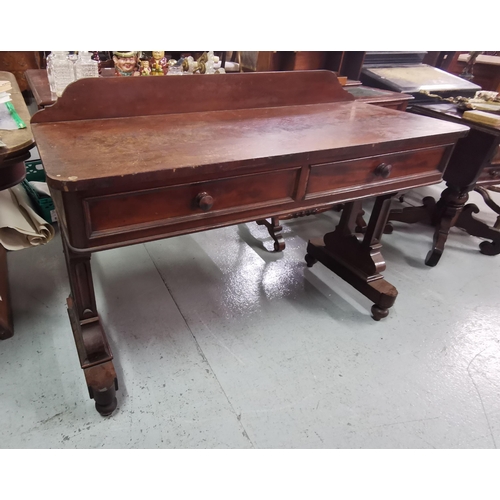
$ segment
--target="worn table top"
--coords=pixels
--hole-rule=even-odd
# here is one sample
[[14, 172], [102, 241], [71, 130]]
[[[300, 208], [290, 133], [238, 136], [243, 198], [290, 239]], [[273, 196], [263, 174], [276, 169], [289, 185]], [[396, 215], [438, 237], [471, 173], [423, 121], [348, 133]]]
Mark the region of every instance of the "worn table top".
[[214, 173], [265, 165], [278, 161], [312, 163], [340, 160], [443, 144], [447, 136], [452, 144], [458, 135], [468, 132], [466, 127], [358, 102], [340, 86], [334, 74], [328, 71], [278, 72], [155, 78], [93, 78], [80, 80], [70, 85], [56, 104], [38, 112], [31, 119], [38, 148], [46, 170], [48, 183], [55, 189], [70, 191], [86, 189], [97, 181], [110, 182], [132, 176], [139, 181], [152, 182], [166, 177], [195, 177], [199, 171]]
[[49, 183], [54, 187], [67, 190], [77, 189], [76, 184], [99, 179], [146, 174], [160, 170], [193, 169], [205, 165], [230, 165], [260, 158], [281, 157], [333, 150], [345, 154], [347, 150], [369, 144], [375, 152], [378, 146], [390, 145], [396, 151], [402, 142], [410, 141], [405, 147], [411, 147], [412, 140], [455, 133], [465, 131], [464, 127], [401, 112], [355, 102], [345, 102], [268, 108], [235, 110], [91, 120], [34, 124], [39, 151], [45, 165]]
[[30, 115], [16, 80], [13, 74], [8, 72], [0, 71], [0, 80], [7, 80], [11, 82], [12, 87], [11, 94], [12, 102], [17, 112], [26, 125], [26, 129], [8, 130], [0, 130], [0, 139], [8, 146], [5, 148], [0, 148], [0, 168], [3, 162], [13, 159], [24, 154], [34, 146], [34, 141], [30, 124]]

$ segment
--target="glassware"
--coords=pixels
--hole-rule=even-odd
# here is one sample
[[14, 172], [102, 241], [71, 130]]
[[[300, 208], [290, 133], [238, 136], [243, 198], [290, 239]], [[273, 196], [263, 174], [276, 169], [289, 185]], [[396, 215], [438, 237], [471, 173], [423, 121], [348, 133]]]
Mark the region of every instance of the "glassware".
[[182, 67], [178, 66], [172, 66], [168, 68], [167, 76], [176, 75], [183, 75], [183, 72]]
[[46, 67], [50, 90], [52, 94], [55, 94], [55, 86], [53, 70], [53, 64], [54, 54], [55, 53], [51, 52], [47, 55], [46, 60]]
[[75, 80], [78, 80], [82, 78], [89, 78], [98, 77], [99, 73], [98, 62], [91, 58], [92, 54], [87, 51], [79, 51], [77, 59], [74, 66], [75, 72]]
[[67, 86], [75, 80], [74, 69], [73, 62], [68, 57], [69, 52], [65, 51], [56, 51], [52, 60], [52, 69], [54, 80], [56, 97], [61, 97], [64, 90]]

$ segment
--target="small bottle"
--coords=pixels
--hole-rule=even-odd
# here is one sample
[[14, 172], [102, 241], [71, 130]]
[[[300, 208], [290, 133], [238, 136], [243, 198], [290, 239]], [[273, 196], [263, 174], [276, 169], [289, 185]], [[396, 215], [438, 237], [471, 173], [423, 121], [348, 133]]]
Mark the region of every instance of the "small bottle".
[[47, 55], [46, 60], [46, 67], [50, 90], [52, 94], [55, 94], [55, 86], [53, 70], [53, 65], [54, 53], [52, 52]]
[[98, 77], [99, 73], [98, 62], [91, 58], [92, 54], [87, 51], [79, 51], [77, 59], [75, 63], [75, 79], [78, 80], [82, 78], [89, 78]]
[[65, 51], [55, 51], [52, 63], [52, 69], [54, 80], [56, 97], [61, 97], [64, 90], [67, 86], [75, 80], [73, 62], [68, 57], [69, 52]]
[[214, 55], [213, 51], [209, 51], [207, 54], [207, 61], [205, 64], [205, 74], [213, 74], [215, 73], [215, 69], [214, 67], [215, 63], [214, 59]]

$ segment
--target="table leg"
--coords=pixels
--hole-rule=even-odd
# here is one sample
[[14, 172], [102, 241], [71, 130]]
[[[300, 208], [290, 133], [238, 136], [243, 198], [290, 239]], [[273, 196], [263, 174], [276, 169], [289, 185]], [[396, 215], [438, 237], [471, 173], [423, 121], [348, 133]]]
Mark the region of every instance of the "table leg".
[[440, 199], [437, 203], [432, 218], [432, 222], [436, 229], [434, 233], [432, 248], [428, 253], [425, 260], [426, 265], [433, 267], [438, 263], [442, 255], [447, 238], [451, 227], [455, 226], [458, 219], [469, 196], [467, 191], [463, 191], [452, 187], [447, 187], [441, 195]]
[[267, 229], [270, 235], [274, 241], [274, 251], [278, 252], [285, 250], [285, 243], [283, 237], [281, 233], [283, 228], [280, 224], [280, 218], [275, 216], [271, 218], [271, 223], [266, 219], [257, 220], [256, 223], [259, 225], [264, 225]]
[[96, 409], [101, 415], [106, 416], [111, 414], [117, 406], [116, 393], [118, 387], [116, 373], [112, 361], [112, 354], [97, 312], [90, 262], [91, 254], [73, 252], [67, 244], [65, 237], [63, 232], [62, 238], [71, 289], [71, 295], [67, 300], [69, 316], [81, 365], [86, 379], [90, 397], [95, 400]]
[[4, 340], [13, 336], [13, 323], [8, 278], [7, 257], [7, 253], [4, 247], [0, 243], [0, 340]]
[[319, 238], [308, 241], [306, 260], [308, 267], [319, 261], [346, 281], [368, 298], [375, 303], [371, 309], [373, 318], [377, 321], [389, 315], [389, 309], [394, 303], [398, 293], [395, 287], [383, 279], [381, 272], [386, 269], [386, 265], [381, 253], [381, 246], [380, 242], [390, 209], [391, 194], [377, 197], [374, 207], [363, 237], [359, 239], [355, 234], [356, 222], [361, 211], [361, 201], [356, 201], [346, 204], [339, 223], [334, 231], [325, 235], [323, 239]]
[[[433, 267], [438, 263], [443, 253], [445, 244], [451, 227], [455, 226], [459, 217], [468, 198], [468, 190], [450, 186], [448, 186], [442, 193], [439, 201], [436, 203], [432, 197], [424, 197], [422, 206], [391, 210], [388, 217], [388, 221], [397, 221], [404, 222], [410, 224], [418, 222], [429, 224], [435, 227], [432, 248], [428, 253], [425, 260], [426, 265]], [[393, 228], [389, 222], [383, 232], [392, 234]]]

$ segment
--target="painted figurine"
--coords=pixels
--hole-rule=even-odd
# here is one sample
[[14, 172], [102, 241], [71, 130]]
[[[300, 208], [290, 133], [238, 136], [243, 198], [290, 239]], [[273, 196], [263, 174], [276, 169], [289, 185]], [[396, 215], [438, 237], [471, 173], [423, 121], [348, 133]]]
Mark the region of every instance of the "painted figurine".
[[139, 55], [139, 51], [132, 51], [126, 52], [123, 51], [119, 52], [113, 52], [113, 58], [115, 69], [115, 76], [139, 76], [140, 74], [138, 66]]
[[150, 76], [151, 74], [151, 70], [150, 65], [148, 60], [141, 60], [140, 63], [140, 75], [143, 76]]
[[159, 76], [164, 75], [168, 72], [168, 63], [165, 57], [165, 51], [152, 51], [152, 57], [149, 62], [151, 69], [151, 74]]

